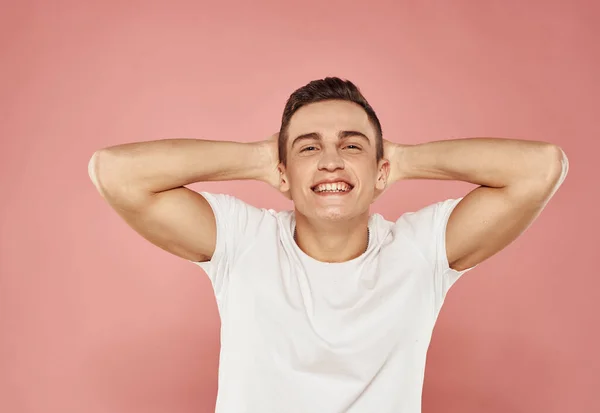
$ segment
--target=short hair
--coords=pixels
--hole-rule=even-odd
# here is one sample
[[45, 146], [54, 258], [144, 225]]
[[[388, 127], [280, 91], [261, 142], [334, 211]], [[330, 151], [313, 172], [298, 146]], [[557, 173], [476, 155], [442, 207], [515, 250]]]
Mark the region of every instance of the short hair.
[[312, 103], [331, 100], [341, 100], [353, 102], [362, 107], [365, 111], [376, 132], [376, 161], [383, 159], [383, 146], [382, 129], [378, 118], [374, 110], [362, 94], [357, 86], [350, 81], [341, 79], [337, 77], [327, 77], [323, 79], [314, 80], [293, 92], [287, 100], [283, 113], [278, 141], [278, 153], [280, 162], [286, 165], [287, 159], [287, 130], [291, 119], [294, 113], [302, 107]]

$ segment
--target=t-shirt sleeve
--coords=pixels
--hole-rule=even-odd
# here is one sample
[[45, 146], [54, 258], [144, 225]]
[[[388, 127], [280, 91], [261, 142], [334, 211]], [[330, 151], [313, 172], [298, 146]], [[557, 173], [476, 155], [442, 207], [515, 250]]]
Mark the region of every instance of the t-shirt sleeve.
[[212, 284], [215, 294], [219, 298], [224, 291], [228, 283], [231, 270], [241, 253], [255, 242], [256, 237], [263, 220], [269, 214], [267, 210], [254, 207], [233, 196], [225, 194], [216, 194], [205, 192], [200, 192], [210, 205], [214, 214], [216, 223], [216, 241], [215, 250], [210, 260], [200, 262], [192, 261], [205, 271]]
[[477, 266], [458, 271], [451, 268], [448, 261], [446, 247], [446, 230], [449, 217], [456, 206], [463, 198], [456, 199], [450, 199], [427, 206], [416, 212], [403, 215], [399, 220], [405, 222], [410, 229], [410, 234], [419, 249], [430, 266], [433, 276], [433, 283], [436, 311], [440, 309], [448, 291], [461, 276]]

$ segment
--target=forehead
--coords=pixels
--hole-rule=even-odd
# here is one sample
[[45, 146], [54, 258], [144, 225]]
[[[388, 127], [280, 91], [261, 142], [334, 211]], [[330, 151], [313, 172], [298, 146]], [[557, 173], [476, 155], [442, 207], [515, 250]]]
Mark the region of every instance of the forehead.
[[339, 130], [353, 130], [362, 132], [370, 138], [374, 138], [374, 129], [364, 109], [357, 104], [347, 101], [333, 101], [327, 101], [312, 103], [301, 108], [292, 116], [288, 128], [288, 136], [291, 138], [305, 134], [316, 132], [326, 136], [329, 135], [336, 135]]

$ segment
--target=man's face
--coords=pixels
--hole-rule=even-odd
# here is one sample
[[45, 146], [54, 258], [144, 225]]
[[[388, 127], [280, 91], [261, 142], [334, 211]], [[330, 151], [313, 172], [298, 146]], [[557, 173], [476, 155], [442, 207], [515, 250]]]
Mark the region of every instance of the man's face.
[[385, 159], [377, 162], [375, 130], [363, 108], [352, 102], [335, 100], [313, 103], [299, 109], [293, 116], [289, 124], [287, 134], [287, 167], [281, 165], [282, 175], [281, 190], [289, 194], [299, 212], [307, 217], [317, 219], [340, 220], [350, 219], [368, 213], [369, 207], [377, 195], [384, 189], [390, 165]]

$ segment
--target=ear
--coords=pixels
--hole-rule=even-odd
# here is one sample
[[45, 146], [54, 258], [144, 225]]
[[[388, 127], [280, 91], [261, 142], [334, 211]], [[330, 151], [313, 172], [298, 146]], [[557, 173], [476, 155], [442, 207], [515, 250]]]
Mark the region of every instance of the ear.
[[389, 160], [383, 159], [378, 162], [378, 168], [377, 179], [375, 183], [375, 188], [373, 200], [374, 201], [387, 189], [389, 180], [388, 181], [390, 170], [390, 165]]
[[382, 191], [386, 189], [388, 182], [389, 175], [390, 171], [390, 162], [386, 159], [381, 159], [378, 163], [378, 171], [376, 185], [376, 190]]
[[290, 187], [289, 180], [287, 176], [286, 167], [282, 164], [284, 163], [279, 163], [278, 165], [279, 179], [279, 191], [287, 198], [291, 200]]

